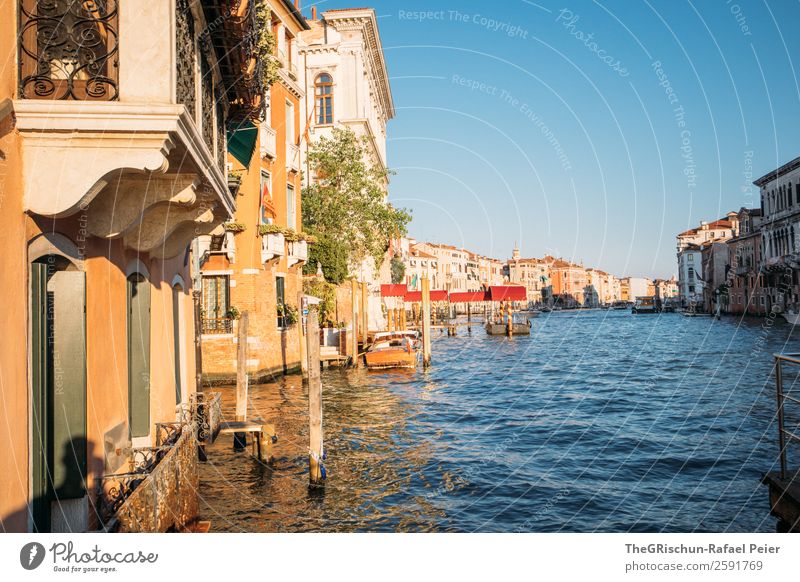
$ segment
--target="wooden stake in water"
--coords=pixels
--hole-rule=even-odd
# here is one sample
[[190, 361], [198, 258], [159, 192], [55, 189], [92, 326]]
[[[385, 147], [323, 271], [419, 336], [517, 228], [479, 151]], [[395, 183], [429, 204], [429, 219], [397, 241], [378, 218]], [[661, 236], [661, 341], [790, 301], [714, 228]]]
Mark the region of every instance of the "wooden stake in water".
[[354, 277], [351, 281], [352, 313], [352, 336], [351, 340], [352, 358], [353, 367], [359, 367], [358, 333], [358, 283]]
[[423, 329], [423, 363], [424, 367], [430, 366], [431, 360], [431, 307], [429, 281], [427, 277], [422, 277], [422, 307]]
[[366, 349], [368, 338], [368, 289], [366, 281], [361, 283], [361, 322], [362, 346]]
[[237, 367], [236, 402], [236, 421], [246, 421], [248, 390], [248, 379], [246, 367], [247, 359], [247, 337], [249, 318], [249, 313], [245, 311], [241, 313], [238, 323]]
[[[306, 341], [304, 335], [304, 327], [302, 324], [298, 326], [298, 334], [301, 371], [303, 377], [307, 377]], [[301, 289], [298, 293], [298, 300], [297, 304], [300, 311], [301, 322], [302, 321], [304, 305], [304, 294]]]
[[[245, 311], [241, 313], [238, 325], [237, 366], [236, 403], [236, 421], [245, 422], [247, 415], [248, 388], [247, 361], [247, 338], [249, 318], [249, 313]], [[234, 433], [234, 439], [233, 446], [235, 450], [243, 450], [246, 446], [246, 433]]]
[[322, 473], [323, 445], [322, 418], [322, 391], [320, 365], [320, 352], [318, 310], [317, 305], [310, 305], [308, 310], [306, 335], [307, 343], [308, 372], [309, 414], [309, 482], [311, 487], [318, 487], [324, 485]]

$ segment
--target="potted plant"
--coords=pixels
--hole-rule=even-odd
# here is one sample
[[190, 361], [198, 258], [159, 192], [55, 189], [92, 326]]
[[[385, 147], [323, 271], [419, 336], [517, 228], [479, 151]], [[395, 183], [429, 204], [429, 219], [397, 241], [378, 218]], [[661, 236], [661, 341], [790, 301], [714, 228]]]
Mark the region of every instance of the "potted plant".
[[271, 234], [284, 234], [287, 229], [276, 224], [260, 224], [258, 230], [258, 234], [261, 236], [265, 236]]
[[297, 308], [296, 308], [284, 303], [279, 303], [277, 306], [277, 311], [280, 327], [289, 327], [297, 323], [299, 317]]
[[227, 179], [229, 188], [238, 190], [241, 183], [243, 171], [241, 170], [230, 170], [227, 175]]
[[246, 230], [246, 225], [242, 223], [238, 222], [228, 222], [223, 225], [225, 231], [229, 232], [238, 233], [242, 232]]

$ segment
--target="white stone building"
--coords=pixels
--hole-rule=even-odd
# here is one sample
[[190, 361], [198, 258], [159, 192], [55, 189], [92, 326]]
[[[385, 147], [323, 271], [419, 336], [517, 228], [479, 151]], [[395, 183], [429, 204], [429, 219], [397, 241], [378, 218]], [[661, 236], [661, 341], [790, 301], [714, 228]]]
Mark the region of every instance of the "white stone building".
[[763, 284], [767, 313], [771, 310], [784, 311], [790, 308], [800, 309], [800, 244], [797, 239], [800, 235], [800, 156], [758, 179], [754, 183], [760, 190], [763, 218], [760, 225]]
[[[312, 9], [312, 18], [308, 21], [310, 29], [300, 35], [298, 46], [298, 69], [306, 95], [302, 107], [302, 120], [301, 163], [306, 180], [313, 179], [309, 174], [307, 160], [310, 144], [322, 137], [330, 137], [334, 128], [348, 128], [360, 137], [366, 137], [370, 147], [370, 163], [387, 168], [386, 146], [387, 122], [394, 117], [394, 106], [375, 13], [368, 8], [326, 10], [317, 18], [316, 9]], [[361, 264], [352, 266], [352, 272], [362, 281], [368, 282], [370, 291], [369, 306], [370, 329], [383, 329], [386, 323], [381, 311], [380, 283], [391, 283], [390, 261], [386, 259], [377, 270], [369, 258]]]
[[687, 230], [677, 235], [678, 283], [681, 304], [685, 307], [703, 303], [703, 286], [702, 261], [700, 251], [700, 246], [707, 242], [714, 240], [725, 241], [738, 235], [738, 215], [734, 212], [729, 212], [726, 217], [709, 223], [705, 221], [701, 222], [699, 227]]

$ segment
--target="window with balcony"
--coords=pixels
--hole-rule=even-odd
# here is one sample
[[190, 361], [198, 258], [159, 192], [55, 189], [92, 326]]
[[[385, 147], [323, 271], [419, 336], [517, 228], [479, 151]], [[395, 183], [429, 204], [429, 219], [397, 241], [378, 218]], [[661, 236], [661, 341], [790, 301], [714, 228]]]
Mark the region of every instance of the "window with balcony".
[[230, 312], [230, 279], [228, 275], [203, 276], [202, 307], [203, 311], [202, 318], [202, 334], [221, 334], [233, 332], [232, 318]]
[[39, 0], [19, 0], [19, 20], [20, 26], [18, 38], [19, 66], [19, 98], [58, 100], [115, 100], [118, 96], [118, 15], [117, 0], [50, 0], [46, 2]]
[[327, 125], [333, 123], [333, 81], [331, 75], [324, 73], [317, 76], [315, 83], [315, 103], [317, 111], [316, 117], [318, 125]]

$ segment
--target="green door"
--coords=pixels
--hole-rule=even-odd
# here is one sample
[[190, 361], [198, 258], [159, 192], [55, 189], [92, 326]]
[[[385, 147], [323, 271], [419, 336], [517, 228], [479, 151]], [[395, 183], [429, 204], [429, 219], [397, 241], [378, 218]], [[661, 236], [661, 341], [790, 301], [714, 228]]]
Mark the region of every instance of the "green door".
[[150, 283], [141, 275], [136, 273], [128, 277], [128, 369], [129, 391], [129, 422], [131, 437], [149, 436], [150, 426]]
[[64, 258], [51, 256], [31, 265], [32, 364], [32, 481], [33, 498], [32, 507], [34, 529], [41, 532], [50, 531], [53, 503], [62, 500], [83, 498], [86, 493], [87, 440], [86, 421], [85, 274], [80, 271], [58, 270], [63, 266]]

